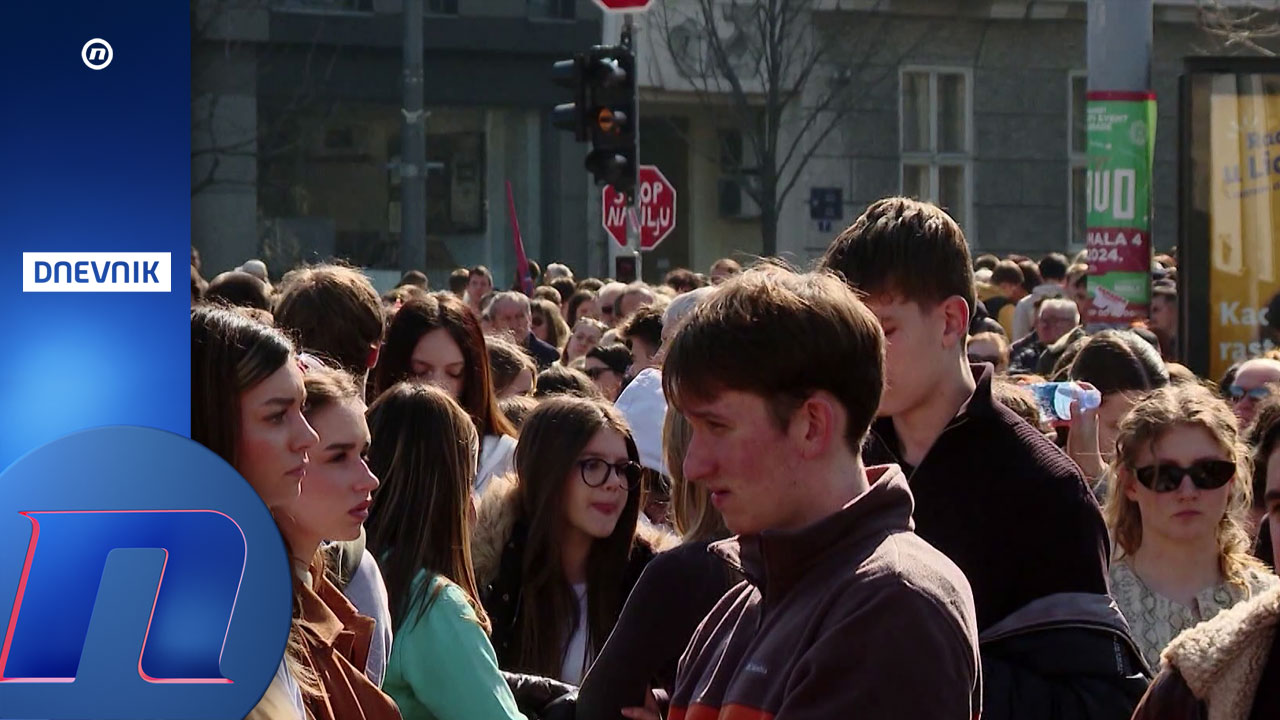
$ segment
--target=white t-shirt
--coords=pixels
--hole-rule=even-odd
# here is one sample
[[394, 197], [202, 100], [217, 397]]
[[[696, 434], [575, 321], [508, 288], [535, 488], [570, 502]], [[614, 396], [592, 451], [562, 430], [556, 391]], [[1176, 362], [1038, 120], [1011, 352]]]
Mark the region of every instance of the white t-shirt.
[[578, 602], [578, 617], [577, 628], [567, 641], [559, 680], [572, 685], [580, 685], [586, 668], [587, 640], [588, 635], [587, 628], [588, 623], [587, 606], [587, 584], [579, 583], [572, 586], [574, 592]]
[[488, 482], [494, 477], [514, 471], [514, 454], [517, 442], [515, 438], [504, 435], [485, 435], [482, 441], [479, 465], [474, 486], [474, 492], [476, 496], [481, 495]]

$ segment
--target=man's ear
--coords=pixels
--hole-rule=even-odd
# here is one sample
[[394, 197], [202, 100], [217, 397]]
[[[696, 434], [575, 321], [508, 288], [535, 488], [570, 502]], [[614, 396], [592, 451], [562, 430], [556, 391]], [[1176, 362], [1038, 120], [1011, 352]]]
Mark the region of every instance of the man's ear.
[[958, 346], [963, 349], [967, 340], [970, 318], [970, 307], [966, 300], [958, 296], [951, 296], [942, 302], [941, 307], [944, 321], [943, 334], [943, 347], [948, 349]]
[[376, 365], [380, 356], [381, 343], [373, 343], [370, 347], [366, 362], [366, 367], [370, 369], [374, 368]]
[[844, 408], [834, 396], [824, 391], [816, 391], [804, 401], [791, 418], [790, 433], [792, 440], [796, 442], [804, 459], [813, 459], [824, 454], [843, 431], [843, 424], [845, 420]]

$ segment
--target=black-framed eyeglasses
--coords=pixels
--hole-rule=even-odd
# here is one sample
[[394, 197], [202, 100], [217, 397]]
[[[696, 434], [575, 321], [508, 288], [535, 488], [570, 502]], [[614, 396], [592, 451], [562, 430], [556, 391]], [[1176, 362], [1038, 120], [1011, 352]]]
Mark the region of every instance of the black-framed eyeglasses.
[[1184, 467], [1174, 464], [1162, 464], [1136, 468], [1134, 472], [1136, 479], [1145, 487], [1157, 493], [1165, 493], [1175, 491], [1181, 486], [1184, 477], [1190, 477], [1194, 486], [1202, 490], [1212, 490], [1224, 486], [1235, 476], [1237, 468], [1233, 461], [1211, 459], [1193, 462], [1190, 467]]
[[599, 379], [605, 372], [615, 372], [610, 368], [604, 367], [585, 368], [584, 372], [592, 381]]
[[1228, 393], [1231, 399], [1236, 402], [1243, 400], [1246, 396], [1256, 401], [1263, 400], [1271, 395], [1271, 390], [1266, 386], [1261, 386], [1246, 390], [1247, 389], [1235, 384], [1228, 386]]
[[608, 480], [611, 473], [615, 474], [624, 481], [629, 491], [635, 491], [641, 483], [642, 469], [638, 463], [631, 461], [625, 461], [614, 464], [608, 462], [600, 458], [587, 458], [577, 461], [582, 481], [588, 486], [594, 488], [604, 485]]

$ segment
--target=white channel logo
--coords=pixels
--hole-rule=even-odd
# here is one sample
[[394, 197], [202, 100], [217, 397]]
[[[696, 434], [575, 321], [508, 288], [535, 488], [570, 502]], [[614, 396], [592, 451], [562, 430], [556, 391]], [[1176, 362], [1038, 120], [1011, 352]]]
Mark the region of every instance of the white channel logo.
[[94, 38], [85, 43], [81, 52], [81, 57], [84, 64], [92, 70], [101, 70], [107, 67], [113, 60], [113, 49], [107, 41], [99, 38]]
[[23, 252], [23, 292], [170, 292], [172, 283], [171, 256], [166, 252]]

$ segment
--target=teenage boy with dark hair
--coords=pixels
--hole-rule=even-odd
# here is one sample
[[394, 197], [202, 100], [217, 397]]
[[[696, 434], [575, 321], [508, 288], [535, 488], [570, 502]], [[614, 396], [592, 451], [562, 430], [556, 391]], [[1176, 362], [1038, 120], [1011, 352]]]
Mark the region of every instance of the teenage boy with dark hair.
[[[910, 489], [897, 466], [864, 468], [857, 454], [880, 398], [884, 340], [873, 316], [840, 281], [824, 273], [796, 274], [777, 267], [763, 267], [726, 281], [692, 312], [672, 341], [664, 364], [663, 385], [667, 397], [688, 419], [693, 432], [683, 466], [687, 480], [706, 487], [734, 537], [712, 545], [712, 551], [748, 578], [724, 596], [699, 627], [681, 661], [672, 698], [671, 720], [699, 717], [910, 718], [974, 718], [982, 708], [973, 603], [965, 578], [951, 561], [912, 532]], [[631, 708], [628, 717], [654, 717]]]
[[917, 533], [950, 557], [966, 574], [973, 589], [982, 641], [985, 718], [1052, 718], [1051, 707], [1080, 709], [1073, 717], [1126, 718], [1144, 689], [1140, 656], [1133, 648], [1125, 622], [1108, 598], [1109, 541], [1103, 519], [1078, 467], [1038, 431], [992, 398], [992, 368], [967, 364], [966, 335], [974, 294], [969, 253], [962, 231], [948, 215], [934, 205], [904, 198], [877, 201], [832, 243], [821, 265], [842, 274], [865, 298], [884, 329], [887, 342], [885, 392], [862, 459], [868, 464], [898, 462], [911, 481]]
[[278, 327], [292, 334], [301, 349], [314, 353], [335, 364], [352, 375], [364, 387], [369, 369], [376, 366], [385, 324], [382, 301], [368, 278], [355, 268], [331, 263], [291, 270], [281, 281], [274, 316]]

